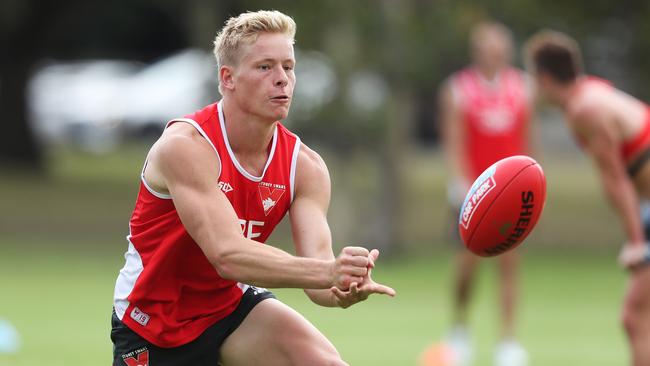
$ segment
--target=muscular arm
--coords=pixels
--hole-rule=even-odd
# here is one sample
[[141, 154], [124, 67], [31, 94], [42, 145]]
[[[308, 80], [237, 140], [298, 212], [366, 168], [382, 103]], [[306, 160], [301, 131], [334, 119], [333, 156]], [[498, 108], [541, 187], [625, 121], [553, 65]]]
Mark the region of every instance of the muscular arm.
[[585, 148], [594, 161], [600, 176], [606, 196], [614, 207], [622, 221], [627, 238], [630, 243], [643, 243], [645, 239], [639, 213], [639, 207], [638, 198], [632, 182], [627, 174], [625, 164], [620, 154], [617, 132], [615, 128], [597, 108], [586, 109], [575, 114], [571, 118], [574, 131], [582, 137], [585, 143]]
[[[330, 229], [326, 217], [330, 199], [330, 179], [326, 166], [318, 154], [303, 145], [298, 157], [295, 188], [296, 193], [290, 209], [290, 214], [293, 237], [298, 256], [317, 258], [324, 260], [332, 260], [334, 256], [332, 249], [332, 241]], [[373, 250], [369, 256], [369, 262], [363, 263], [357, 258], [350, 257], [341, 262], [342, 266], [352, 266], [367, 265], [368, 273], [362, 281], [353, 283], [346, 292], [334, 287], [329, 290], [313, 289], [305, 289], [306, 293], [313, 302], [323, 306], [336, 306], [347, 307], [364, 300], [372, 293], [380, 293], [394, 296], [395, 290], [376, 283], [370, 277], [370, 271], [378, 254], [378, 250]], [[344, 252], [350, 248], [343, 248]]]
[[526, 137], [528, 140], [528, 146], [529, 148], [527, 153], [532, 157], [538, 160], [541, 158], [542, 151], [539, 139], [539, 134], [535, 116], [535, 111], [537, 108], [538, 96], [534, 81], [530, 78], [532, 77], [526, 73], [523, 73], [525, 87], [526, 103], [528, 111], [528, 119], [526, 125]]
[[214, 152], [207, 142], [190, 126], [179, 123], [170, 127], [152, 149], [147, 170], [157, 188], [168, 191], [172, 198], [180, 219], [188, 232], [200, 247], [208, 259], [223, 278], [263, 287], [328, 288], [335, 285], [345, 289], [351, 282], [359, 280], [366, 272], [363, 267], [347, 268], [347, 273], [338, 270], [334, 258], [308, 258], [296, 257], [276, 248], [247, 239], [243, 236], [235, 211], [225, 196], [215, 185], [218, 180], [219, 162]]
[[[325, 164], [319, 156], [303, 144], [298, 157], [295, 187], [296, 193], [290, 209], [290, 214], [292, 233], [297, 256], [319, 258], [325, 260], [332, 260], [334, 256], [332, 249], [332, 240], [329, 226], [326, 217], [330, 199], [330, 178]], [[336, 302], [332, 293], [328, 290], [305, 289], [306, 293], [313, 302], [323, 306], [335, 306]]]

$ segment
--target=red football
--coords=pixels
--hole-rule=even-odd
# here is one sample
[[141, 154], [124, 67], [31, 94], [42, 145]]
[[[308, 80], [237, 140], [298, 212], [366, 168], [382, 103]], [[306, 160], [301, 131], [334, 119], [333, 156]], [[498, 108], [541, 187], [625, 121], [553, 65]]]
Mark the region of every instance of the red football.
[[546, 195], [546, 180], [542, 169], [536, 161], [528, 156], [519, 155], [505, 158], [497, 162], [484, 171], [475, 181], [468, 192], [461, 208], [459, 219], [459, 227], [460, 235], [467, 248], [474, 253], [485, 257], [499, 255], [520, 245], [533, 229], [543, 211]]

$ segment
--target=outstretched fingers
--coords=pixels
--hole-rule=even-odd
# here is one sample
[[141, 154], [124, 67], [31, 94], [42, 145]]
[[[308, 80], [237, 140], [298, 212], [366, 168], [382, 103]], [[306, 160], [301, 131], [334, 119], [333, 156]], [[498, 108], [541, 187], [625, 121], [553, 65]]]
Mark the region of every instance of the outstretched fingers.
[[369, 252], [369, 257], [368, 255], [369, 262], [367, 278], [362, 284], [362, 288], [361, 290], [368, 293], [368, 295], [373, 294], [371, 293], [384, 294], [393, 297], [396, 295], [396, 291], [392, 288], [375, 282], [370, 278], [371, 269], [375, 267], [375, 263], [378, 258], [380, 253], [378, 249], [374, 249]]
[[366, 293], [369, 295], [374, 293], [375, 294], [382, 294], [387, 295], [391, 297], [393, 297], [396, 295], [396, 291], [392, 288], [391, 287], [374, 282], [371, 283], [365, 284], [364, 284], [360, 290], [361, 291]]

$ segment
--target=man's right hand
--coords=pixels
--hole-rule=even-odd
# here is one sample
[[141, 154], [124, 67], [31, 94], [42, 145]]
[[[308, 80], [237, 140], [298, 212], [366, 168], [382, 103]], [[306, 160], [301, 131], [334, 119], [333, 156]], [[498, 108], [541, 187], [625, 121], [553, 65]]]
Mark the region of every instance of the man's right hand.
[[341, 290], [345, 290], [347, 291], [352, 283], [362, 283], [364, 278], [368, 273], [368, 268], [371, 264], [371, 261], [369, 257], [370, 253], [367, 248], [359, 247], [344, 247], [339, 255], [333, 263], [331, 276], [333, 285]]
[[622, 248], [618, 260], [620, 265], [624, 268], [630, 270], [637, 268], [650, 258], [650, 249], [646, 243], [641, 242], [639, 243], [626, 243]]

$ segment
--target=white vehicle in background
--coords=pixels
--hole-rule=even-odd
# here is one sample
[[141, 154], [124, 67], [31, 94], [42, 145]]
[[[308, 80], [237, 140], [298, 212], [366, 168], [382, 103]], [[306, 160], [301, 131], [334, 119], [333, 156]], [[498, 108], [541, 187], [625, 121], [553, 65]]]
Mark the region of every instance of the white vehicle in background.
[[84, 149], [98, 152], [110, 149], [116, 142], [118, 135], [116, 127], [121, 122], [124, 100], [119, 95], [126, 87], [128, 78], [138, 71], [141, 66], [136, 63], [124, 61], [96, 60], [89, 60], [67, 63], [52, 63], [38, 70], [29, 82], [28, 89], [28, 101], [30, 109], [30, 119], [36, 135], [43, 143], [72, 143]]
[[70, 144], [87, 151], [100, 153], [109, 151], [126, 138], [158, 135], [168, 120], [191, 112], [202, 107], [216, 97], [216, 68], [212, 57], [204, 51], [190, 49], [179, 52], [147, 66], [137, 62], [118, 60], [92, 60], [64, 63], [51, 63], [38, 70], [31, 79], [28, 88], [28, 97], [30, 109], [30, 119], [35, 132], [44, 144]]
[[122, 125], [126, 133], [131, 136], [157, 137], [169, 120], [191, 113], [214, 101], [217, 97], [217, 70], [216, 63], [211, 55], [203, 51], [190, 49], [178, 53], [154, 63], [135, 74], [128, 81], [128, 87], [123, 92], [122, 96], [125, 100]]

